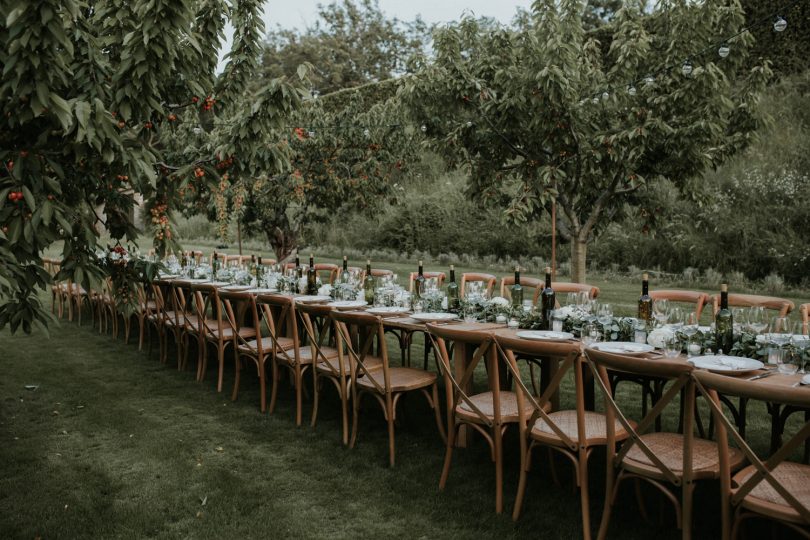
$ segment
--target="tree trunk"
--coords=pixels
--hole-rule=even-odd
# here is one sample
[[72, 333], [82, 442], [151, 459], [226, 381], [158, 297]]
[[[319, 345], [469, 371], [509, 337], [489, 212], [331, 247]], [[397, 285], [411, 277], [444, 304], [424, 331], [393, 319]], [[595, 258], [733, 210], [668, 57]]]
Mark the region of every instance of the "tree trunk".
[[571, 250], [571, 278], [574, 283], [584, 283], [586, 276], [587, 239], [583, 239], [581, 234], [573, 234], [570, 242]]
[[282, 263], [296, 251], [298, 246], [298, 236], [294, 231], [283, 230], [279, 227], [275, 227], [274, 229], [267, 231], [268, 240], [275, 253], [278, 262]]

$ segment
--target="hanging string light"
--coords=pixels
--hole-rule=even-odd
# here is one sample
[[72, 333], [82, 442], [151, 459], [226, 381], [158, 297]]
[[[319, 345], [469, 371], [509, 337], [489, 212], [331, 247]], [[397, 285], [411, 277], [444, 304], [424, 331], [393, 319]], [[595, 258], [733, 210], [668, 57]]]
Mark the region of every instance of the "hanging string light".
[[682, 66], [682, 71], [683, 75], [687, 77], [691, 75], [693, 71], [693, 67], [690, 61], [691, 60], [685, 60]]
[[631, 84], [630, 86], [629, 84], [627, 91], [630, 96], [635, 96], [637, 92], [636, 87]]
[[363, 132], [364, 135], [367, 139], [370, 135], [370, 131], [367, 127]]
[[427, 132], [427, 126], [423, 124], [422, 126], [421, 124], [421, 128], [420, 128], [423, 133]]
[[782, 32], [786, 29], [787, 25], [787, 21], [782, 17], [778, 15], [773, 25], [773, 29], [777, 32]]
[[727, 43], [723, 43], [719, 48], [718, 50], [718, 54], [720, 58], [727, 58], [730, 53], [730, 48], [728, 44]]

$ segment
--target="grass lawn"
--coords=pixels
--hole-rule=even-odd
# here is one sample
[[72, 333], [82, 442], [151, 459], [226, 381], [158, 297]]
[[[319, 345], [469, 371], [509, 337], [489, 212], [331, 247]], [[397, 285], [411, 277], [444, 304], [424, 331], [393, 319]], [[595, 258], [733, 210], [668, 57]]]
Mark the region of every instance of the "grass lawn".
[[[231, 403], [227, 392], [216, 394], [214, 365], [202, 384], [195, 383], [191, 372], [160, 364], [155, 357], [91, 328], [64, 321], [53, 329], [51, 337], [0, 334], [0, 440], [0, 536], [4, 538], [243, 538], [247, 537], [568, 538], [581, 537], [579, 502], [567, 464], [558, 461], [561, 485], [553, 483], [544, 452], [536, 451], [522, 518], [515, 525], [510, 518], [518, 474], [519, 449], [514, 432], [508, 433], [505, 445], [505, 515], [494, 514], [494, 472], [486, 443], [477, 436], [468, 450], [457, 450], [447, 490], [437, 491], [444, 449], [430, 411], [419, 395], [403, 401], [397, 435], [397, 467], [387, 467], [387, 435], [379, 409], [369, 399], [362, 414], [358, 445], [353, 451], [341, 446], [337, 396], [330, 388], [324, 392], [318, 426], [295, 427], [293, 394], [285, 381], [281, 387], [279, 407], [273, 416], [259, 413], [257, 378], [247, 370], [239, 400]], [[646, 498], [653, 522], [640, 520], [631, 485], [626, 485], [612, 521], [611, 539], [679, 538], [670, 509], [651, 491]], [[695, 538], [717, 538], [719, 533], [717, 484], [708, 483], [697, 489]], [[767, 451], [769, 422], [763, 405], [753, 403], [749, 410], [749, 434], [756, 449]], [[604, 453], [596, 452], [591, 463], [592, 519], [598, 524], [603, 499]], [[638, 419], [638, 389], [627, 384], [620, 396]], [[225, 388], [229, 390], [234, 370], [229, 362]], [[572, 402], [569, 385], [563, 395], [563, 407]], [[675, 428], [674, 412], [667, 417], [667, 427]]]

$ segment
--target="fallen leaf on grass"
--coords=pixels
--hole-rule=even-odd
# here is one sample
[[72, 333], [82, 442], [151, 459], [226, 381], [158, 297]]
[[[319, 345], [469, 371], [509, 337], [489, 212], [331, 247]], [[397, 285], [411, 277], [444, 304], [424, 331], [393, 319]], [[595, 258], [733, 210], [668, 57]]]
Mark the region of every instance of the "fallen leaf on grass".
[[24, 386], [24, 388], [27, 390], [32, 390], [34, 391], [38, 389], [40, 385], [38, 384], [29, 384]]
[[205, 506], [207, 503], [207, 495], [205, 496], [200, 498], [201, 504], [201, 506]]
[[219, 452], [224, 452], [224, 448], [220, 446], [218, 447], [216, 447], [216, 451]]
[[201, 511], [198, 511], [196, 514], [196, 516], [197, 518], [201, 518], [202, 516], [203, 515]]
[[52, 410], [52, 415], [58, 415], [60, 414], [59, 411], [55, 410], [53, 412]]

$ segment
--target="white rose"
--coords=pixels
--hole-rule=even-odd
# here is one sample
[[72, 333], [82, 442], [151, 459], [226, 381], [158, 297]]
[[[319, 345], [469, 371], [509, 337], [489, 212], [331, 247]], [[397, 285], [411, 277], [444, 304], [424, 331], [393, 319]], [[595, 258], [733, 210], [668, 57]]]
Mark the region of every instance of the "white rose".
[[675, 336], [674, 331], [670, 328], [664, 327], [653, 329], [648, 335], [647, 339], [647, 343], [657, 348], [663, 348], [667, 340], [668, 340]]
[[331, 285], [327, 284], [322, 286], [318, 289], [318, 295], [325, 296], [330, 296], [332, 292], [332, 288]]
[[503, 297], [497, 296], [491, 299], [490, 303], [495, 306], [506, 307], [510, 306], [510, 301]]
[[443, 310], [449, 309], [448, 308], [448, 301], [447, 297], [445, 297], [442, 299], [441, 306]]

